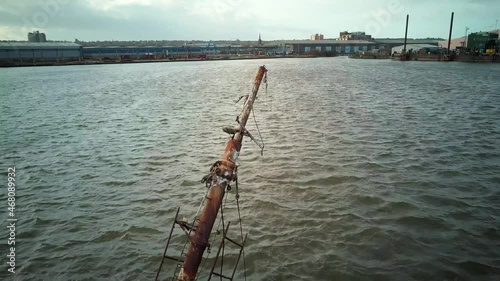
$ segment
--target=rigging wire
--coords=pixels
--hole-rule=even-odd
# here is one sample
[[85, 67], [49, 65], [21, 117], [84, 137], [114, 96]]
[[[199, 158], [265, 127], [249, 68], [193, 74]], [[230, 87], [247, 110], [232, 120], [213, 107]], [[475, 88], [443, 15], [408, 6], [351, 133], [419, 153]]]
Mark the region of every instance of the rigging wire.
[[255, 114], [253, 108], [252, 109], [252, 113], [255, 124], [260, 138], [262, 144], [261, 151], [261, 156], [263, 156], [264, 146], [265, 146], [260, 130], [256, 120]]
[[[236, 198], [238, 214], [239, 219], [240, 229], [242, 244], [244, 247], [243, 242], [244, 244], [243, 231], [242, 222], [240, 210], [239, 199], [240, 195], [239, 197], [238, 180], [238, 178], [236, 177], [235, 185], [236, 189]], [[246, 281], [246, 264], [245, 251], [243, 246], [242, 250], [243, 256], [244, 275], [244, 280]]]
[[221, 206], [221, 214], [222, 228], [223, 226], [222, 233], [222, 252], [221, 263], [220, 276], [220, 280], [222, 281], [223, 268], [224, 260], [225, 241], [225, 235], [226, 233], [224, 219], [224, 215], [222, 205]]

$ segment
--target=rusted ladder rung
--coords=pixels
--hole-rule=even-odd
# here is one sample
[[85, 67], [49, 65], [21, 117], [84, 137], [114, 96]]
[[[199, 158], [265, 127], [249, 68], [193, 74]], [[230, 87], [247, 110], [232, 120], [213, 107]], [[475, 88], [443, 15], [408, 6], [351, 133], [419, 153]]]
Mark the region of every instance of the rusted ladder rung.
[[175, 227], [180, 209], [180, 207], [178, 207], [176, 213], [174, 220], [174, 221], [172, 224], [172, 226], [168, 237], [166, 246], [163, 253], [160, 265], [157, 272], [155, 279], [155, 281], [157, 281], [160, 275], [161, 271], [164, 261], [165, 257], [169, 257], [166, 254], [171, 240], [173, 231]]
[[193, 224], [187, 223], [189, 222], [179, 220], [175, 220], [175, 223], [179, 225], [181, 228], [185, 228], [184, 227], [188, 230], [196, 230], [196, 226]]
[[230, 277], [228, 277], [224, 275], [220, 274], [216, 272], [212, 272], [212, 274], [213, 274], [220, 277], [230, 280], [232, 280], [232, 278]]
[[226, 239], [236, 245], [241, 248], [244, 248], [242, 247], [244, 246], [239, 243], [235, 241], [228, 237], [225, 237]]
[[246, 234], [243, 240], [242, 246], [241, 246], [239, 254], [234, 268], [233, 271], [231, 278], [232, 279], [233, 279], [238, 265], [240, 259], [246, 243], [247, 238], [247, 234]]
[[184, 261], [183, 259], [179, 258], [177, 258], [169, 256], [166, 255], [165, 258], [176, 261], [183, 263]]

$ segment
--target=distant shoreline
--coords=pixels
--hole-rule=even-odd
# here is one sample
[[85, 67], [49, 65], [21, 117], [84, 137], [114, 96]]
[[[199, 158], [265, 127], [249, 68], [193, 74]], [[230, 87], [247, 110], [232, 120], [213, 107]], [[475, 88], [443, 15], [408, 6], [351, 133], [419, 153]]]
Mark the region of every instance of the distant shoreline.
[[[303, 58], [317, 58], [325, 56], [309, 55], [286, 55], [264, 56], [250, 56], [235, 56], [217, 57], [195, 58], [159, 59], [117, 60], [95, 60], [87, 59], [80, 61], [50, 61], [28, 62], [0, 62], [0, 68], [27, 67], [56, 66], [92, 65], [128, 64], [141, 63], [151, 63], [174, 62], [190, 62], [213, 61], [253, 60], [272, 59]], [[477, 63], [500, 63], [500, 60], [493, 60], [489, 57], [459, 56], [452, 61], [456, 62]], [[400, 60], [389, 56], [374, 57], [372, 56], [361, 57], [363, 56], [349, 56], [349, 58], [354, 59], [379, 60]], [[422, 62], [429, 61], [441, 61], [436, 57], [434, 57], [419, 58], [411, 61], [418, 61]], [[332, 56], [336, 58], [340, 56]]]
[[220, 61], [243, 60], [251, 60], [272, 59], [295, 58], [316, 58], [319, 56], [303, 55], [278, 55], [276, 56], [236, 56], [216, 58], [196, 58], [174, 59], [163, 59], [129, 60], [92, 60], [88, 59], [81, 61], [50, 61], [28, 62], [0, 62], [0, 68], [21, 67], [29, 67], [52, 66], [60, 66], [83, 65], [98, 65], [121, 64], [144, 63], [178, 62], [189, 62], [212, 61]]

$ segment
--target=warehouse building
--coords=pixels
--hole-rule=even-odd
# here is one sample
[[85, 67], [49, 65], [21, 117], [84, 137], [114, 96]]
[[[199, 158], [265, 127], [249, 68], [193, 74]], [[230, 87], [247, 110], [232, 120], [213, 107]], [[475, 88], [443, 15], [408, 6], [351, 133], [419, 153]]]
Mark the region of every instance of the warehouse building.
[[[374, 42], [379, 45], [379, 48], [382, 49], [390, 50], [393, 48], [404, 44], [404, 38], [398, 38], [392, 39], [386, 38], [388, 39], [374, 39]], [[441, 40], [443, 39], [407, 39], [407, 45], [411, 44], [422, 45], [426, 44], [428, 45], [439, 46]]]
[[[391, 49], [404, 43], [404, 39], [376, 39], [368, 41], [369, 40], [346, 40], [326, 39], [324, 40], [290, 40], [272, 41], [265, 44], [266, 50], [271, 50], [277, 53], [283, 53], [304, 54], [322, 52], [333, 52], [337, 54], [343, 54], [347, 55], [360, 52], [363, 52], [376, 50], [389, 53]], [[438, 40], [430, 39], [408, 39], [406, 44], [429, 44], [434, 46], [438, 46]]]
[[369, 51], [375, 49], [376, 45], [374, 42], [358, 40], [351, 40], [347, 41], [329, 39], [325, 40], [293, 40], [275, 41], [265, 44], [266, 49], [271, 50], [277, 53], [300, 54], [305, 54], [319, 52], [333, 52], [337, 54], [345, 54], [356, 53], [362, 51]]
[[82, 54], [84, 59], [115, 60], [153, 59], [160, 59], [170, 57], [183, 56], [195, 57], [202, 54], [206, 55], [227, 54], [245, 54], [253, 52], [258, 49], [263, 49], [263, 47], [249, 47], [238, 45], [229, 44], [225, 45], [216, 45], [210, 41], [205, 43], [195, 43], [185, 44], [182, 46], [146, 46], [142, 47], [136, 46], [112, 46], [90, 47], [83, 47]]
[[128, 47], [114, 46], [108, 46], [106, 47], [84, 47], [82, 50], [82, 54], [85, 59], [108, 59], [112, 60], [129, 59], [142, 59], [161, 58], [167, 55], [169, 53], [165, 47], [140, 47], [132, 46]]
[[[429, 53], [437, 53], [441, 52], [441, 53], [445, 52], [442, 50], [448, 50], [434, 45], [428, 44], [407, 44], [406, 46], [406, 50], [412, 50], [413, 52], [426, 54]], [[404, 45], [400, 45], [400, 46], [393, 47], [391, 51], [391, 54], [398, 53], [402, 53], [405, 47]]]
[[49, 42], [40, 43], [24, 42], [0, 42], [0, 62], [31, 62], [54, 61], [69, 61], [80, 60], [82, 57], [82, 48], [80, 45], [73, 43]]

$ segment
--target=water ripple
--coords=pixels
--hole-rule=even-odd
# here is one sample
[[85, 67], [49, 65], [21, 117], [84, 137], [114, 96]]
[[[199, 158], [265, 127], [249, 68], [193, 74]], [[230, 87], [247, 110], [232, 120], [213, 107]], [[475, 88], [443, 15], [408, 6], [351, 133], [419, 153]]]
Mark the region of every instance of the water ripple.
[[[212, 163], [221, 156], [227, 136], [220, 129], [231, 124], [242, 107], [233, 103], [236, 98], [251, 91], [253, 78], [258, 65], [264, 63], [270, 68], [268, 93], [261, 92], [254, 111], [266, 145], [263, 157], [253, 142], [245, 141], [239, 162], [239, 189], [244, 231], [250, 232], [246, 250], [247, 280], [496, 280], [500, 274], [500, 176], [500, 106], [499, 79], [483, 79], [498, 76], [498, 64], [431, 63], [353, 60], [342, 58], [200, 62], [0, 69], [0, 147], [4, 172], [9, 165], [17, 168], [19, 232], [17, 280], [150, 280], [154, 278], [176, 208], [181, 205], [181, 217], [192, 218], [206, 189], [200, 182]], [[225, 218], [234, 225], [238, 222], [233, 189], [226, 203]], [[172, 241], [173, 256], [185, 244], [185, 233], [175, 232]], [[237, 259], [237, 249], [227, 248], [227, 266]], [[238, 240], [240, 228], [232, 225], [229, 235]], [[249, 120], [248, 129], [257, 136], [253, 120]], [[241, 263], [235, 280], [243, 280]], [[7, 237], [7, 228], [1, 228], [0, 237]], [[1, 193], [0, 201], [6, 201], [6, 195]]]

